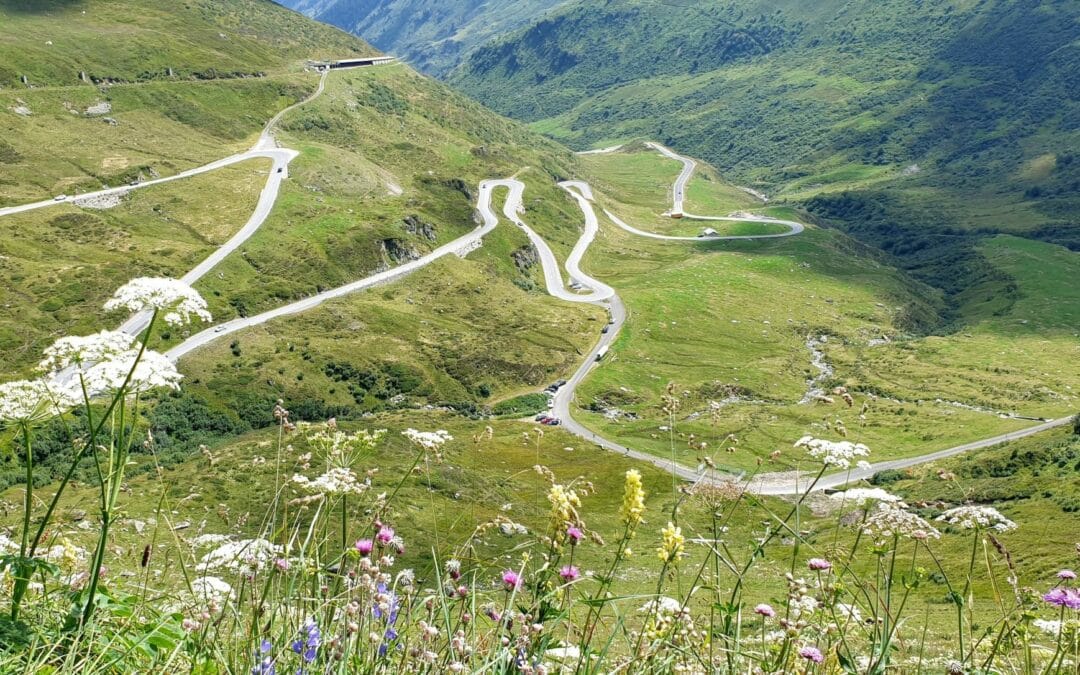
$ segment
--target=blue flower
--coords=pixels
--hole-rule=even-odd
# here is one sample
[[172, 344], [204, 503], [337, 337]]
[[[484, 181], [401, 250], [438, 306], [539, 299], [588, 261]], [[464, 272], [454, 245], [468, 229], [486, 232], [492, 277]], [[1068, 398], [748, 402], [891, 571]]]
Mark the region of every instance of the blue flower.
[[312, 663], [317, 657], [317, 649], [321, 644], [321, 633], [316, 623], [312, 618], [308, 618], [300, 628], [300, 638], [294, 641], [291, 645], [292, 650], [296, 653], [301, 655], [306, 663]]
[[[389, 592], [388, 611], [384, 612], [377, 602], [373, 607], [373, 614], [376, 619], [384, 619], [389, 626], [395, 624], [398, 617], [399, 603], [397, 595]], [[388, 588], [385, 583], [380, 583], [377, 588], [378, 591], [381, 595], [387, 593]]]
[[260, 643], [259, 648], [254, 655], [256, 665], [251, 668], [251, 675], [275, 675], [275, 663], [273, 658], [269, 654], [272, 648], [272, 644], [264, 638]]

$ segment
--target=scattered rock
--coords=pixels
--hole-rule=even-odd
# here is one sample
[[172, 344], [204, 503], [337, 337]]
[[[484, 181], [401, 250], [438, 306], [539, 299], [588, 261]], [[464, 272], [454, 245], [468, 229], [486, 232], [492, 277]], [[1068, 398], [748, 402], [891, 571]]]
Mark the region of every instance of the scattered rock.
[[393, 238], [381, 240], [380, 245], [381, 251], [384, 257], [388, 257], [396, 263], [400, 263], [404, 261], [412, 261], [421, 257], [420, 252], [411, 244], [402, 240]]
[[104, 115], [109, 113], [113, 110], [110, 102], [106, 101], [100, 101], [88, 107], [84, 113], [88, 116]]
[[186, 529], [191, 526], [191, 521], [180, 521], [173, 526], [173, 531], [178, 531]]
[[422, 236], [432, 242], [436, 241], [436, 225], [422, 221], [417, 215], [409, 215], [404, 218], [404, 230], [410, 233]]
[[511, 256], [516, 267], [523, 273], [528, 272], [533, 266], [539, 262], [539, 254], [536, 248], [532, 244], [528, 244], [512, 252]]
[[123, 200], [123, 193], [114, 193], [110, 194], [76, 199], [75, 204], [79, 207], [98, 210], [105, 210], [113, 208], [121, 204]]
[[33, 114], [30, 108], [20, 102], [20, 104], [9, 108], [12, 112], [21, 116], [29, 116]]

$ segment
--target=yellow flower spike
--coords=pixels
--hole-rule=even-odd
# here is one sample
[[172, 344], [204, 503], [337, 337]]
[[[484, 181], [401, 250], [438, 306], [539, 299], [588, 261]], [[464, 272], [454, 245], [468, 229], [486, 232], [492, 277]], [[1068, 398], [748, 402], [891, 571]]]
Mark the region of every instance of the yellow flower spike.
[[645, 493], [642, 485], [641, 476], [637, 470], [631, 469], [626, 472], [623, 501], [620, 512], [623, 523], [632, 531], [642, 522], [645, 509], [644, 503]]

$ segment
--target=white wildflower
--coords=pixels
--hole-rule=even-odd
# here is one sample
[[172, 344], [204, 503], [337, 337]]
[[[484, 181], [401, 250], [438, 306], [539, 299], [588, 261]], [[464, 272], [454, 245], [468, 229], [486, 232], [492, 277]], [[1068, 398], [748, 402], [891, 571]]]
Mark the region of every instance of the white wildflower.
[[675, 614], [680, 612], [683, 606], [681, 602], [673, 598], [665, 596], [662, 596], [657, 599], [651, 600], [641, 607], [639, 611], [643, 613], [648, 613], [654, 611], [669, 614]]
[[[127, 380], [127, 391], [131, 393], [142, 392], [157, 388], [179, 389], [179, 382], [183, 377], [169, 359], [159, 352], [146, 349], [140, 356], [138, 349], [131, 349], [109, 360], [99, 363], [88, 370], [85, 377], [86, 386], [93, 395], [118, 391]], [[128, 373], [132, 376], [128, 382]]]
[[77, 400], [71, 390], [54, 381], [38, 379], [13, 381], [0, 384], [0, 422], [10, 422], [27, 423], [41, 420], [61, 413], [77, 404]]
[[189, 543], [194, 547], [200, 547], [221, 544], [232, 540], [234, 538], [231, 535], [210, 533], [199, 535], [189, 540]]
[[986, 506], [961, 506], [943, 512], [936, 520], [959, 526], [966, 529], [993, 529], [1000, 532], [1006, 532], [1017, 528], [1017, 524], [1004, 516], [994, 508]]
[[848, 441], [831, 441], [823, 439], [817, 439], [810, 436], [804, 436], [794, 444], [794, 447], [805, 447], [812, 457], [822, 460], [825, 465], [837, 466], [841, 468], [848, 468], [855, 457], [865, 456], [869, 455], [869, 448], [861, 443], [852, 443]]
[[132, 312], [153, 311], [164, 311], [164, 321], [171, 325], [184, 325], [190, 323], [193, 316], [209, 323], [212, 319], [205, 301], [198, 292], [182, 281], [168, 278], [154, 278], [145, 277], [133, 279], [118, 289], [110, 300], [105, 303], [104, 309], [108, 311], [126, 309]]
[[280, 555], [281, 547], [273, 544], [265, 539], [258, 538], [225, 543], [202, 557], [196, 569], [201, 572], [217, 569], [227, 569], [247, 574], [260, 570], [272, 563], [274, 559]]
[[870, 515], [862, 525], [863, 532], [873, 537], [876, 542], [880, 544], [895, 536], [906, 537], [921, 540], [940, 538], [940, 532], [924, 519], [917, 515], [909, 512], [889, 503], [879, 503], [878, 509]]
[[409, 428], [402, 432], [411, 442], [428, 450], [437, 450], [448, 441], [454, 439], [446, 430], [439, 430], [432, 432], [424, 432]]
[[45, 358], [39, 363], [39, 369], [44, 372], [56, 373], [73, 366], [80, 372], [99, 362], [110, 360], [129, 350], [134, 340], [132, 336], [122, 331], [101, 331], [100, 333], [84, 336], [71, 336], [60, 338], [44, 351]]
[[350, 468], [332, 468], [322, 475], [314, 479], [310, 479], [300, 474], [295, 474], [291, 480], [309, 494], [334, 495], [361, 494], [370, 486], [365, 482], [360, 482], [355, 474]]
[[797, 620], [813, 614], [818, 608], [819, 604], [815, 597], [808, 595], [803, 595], [799, 597], [792, 598], [789, 604], [790, 616], [792, 620]]
[[892, 494], [885, 490], [880, 488], [853, 488], [845, 491], [832, 493], [830, 497], [834, 500], [853, 503], [858, 505], [862, 505], [869, 501], [874, 501], [888, 503], [898, 503], [903, 501], [900, 497]]

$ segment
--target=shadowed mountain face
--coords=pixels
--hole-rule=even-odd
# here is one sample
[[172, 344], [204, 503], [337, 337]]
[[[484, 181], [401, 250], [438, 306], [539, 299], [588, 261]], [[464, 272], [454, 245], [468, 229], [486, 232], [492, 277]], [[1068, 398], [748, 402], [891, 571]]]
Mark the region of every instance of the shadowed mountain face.
[[362, 36], [381, 49], [400, 57], [429, 74], [444, 76], [472, 49], [496, 37], [523, 26], [551, 8], [564, 4], [567, 0], [279, 0], [282, 4], [320, 20]]

